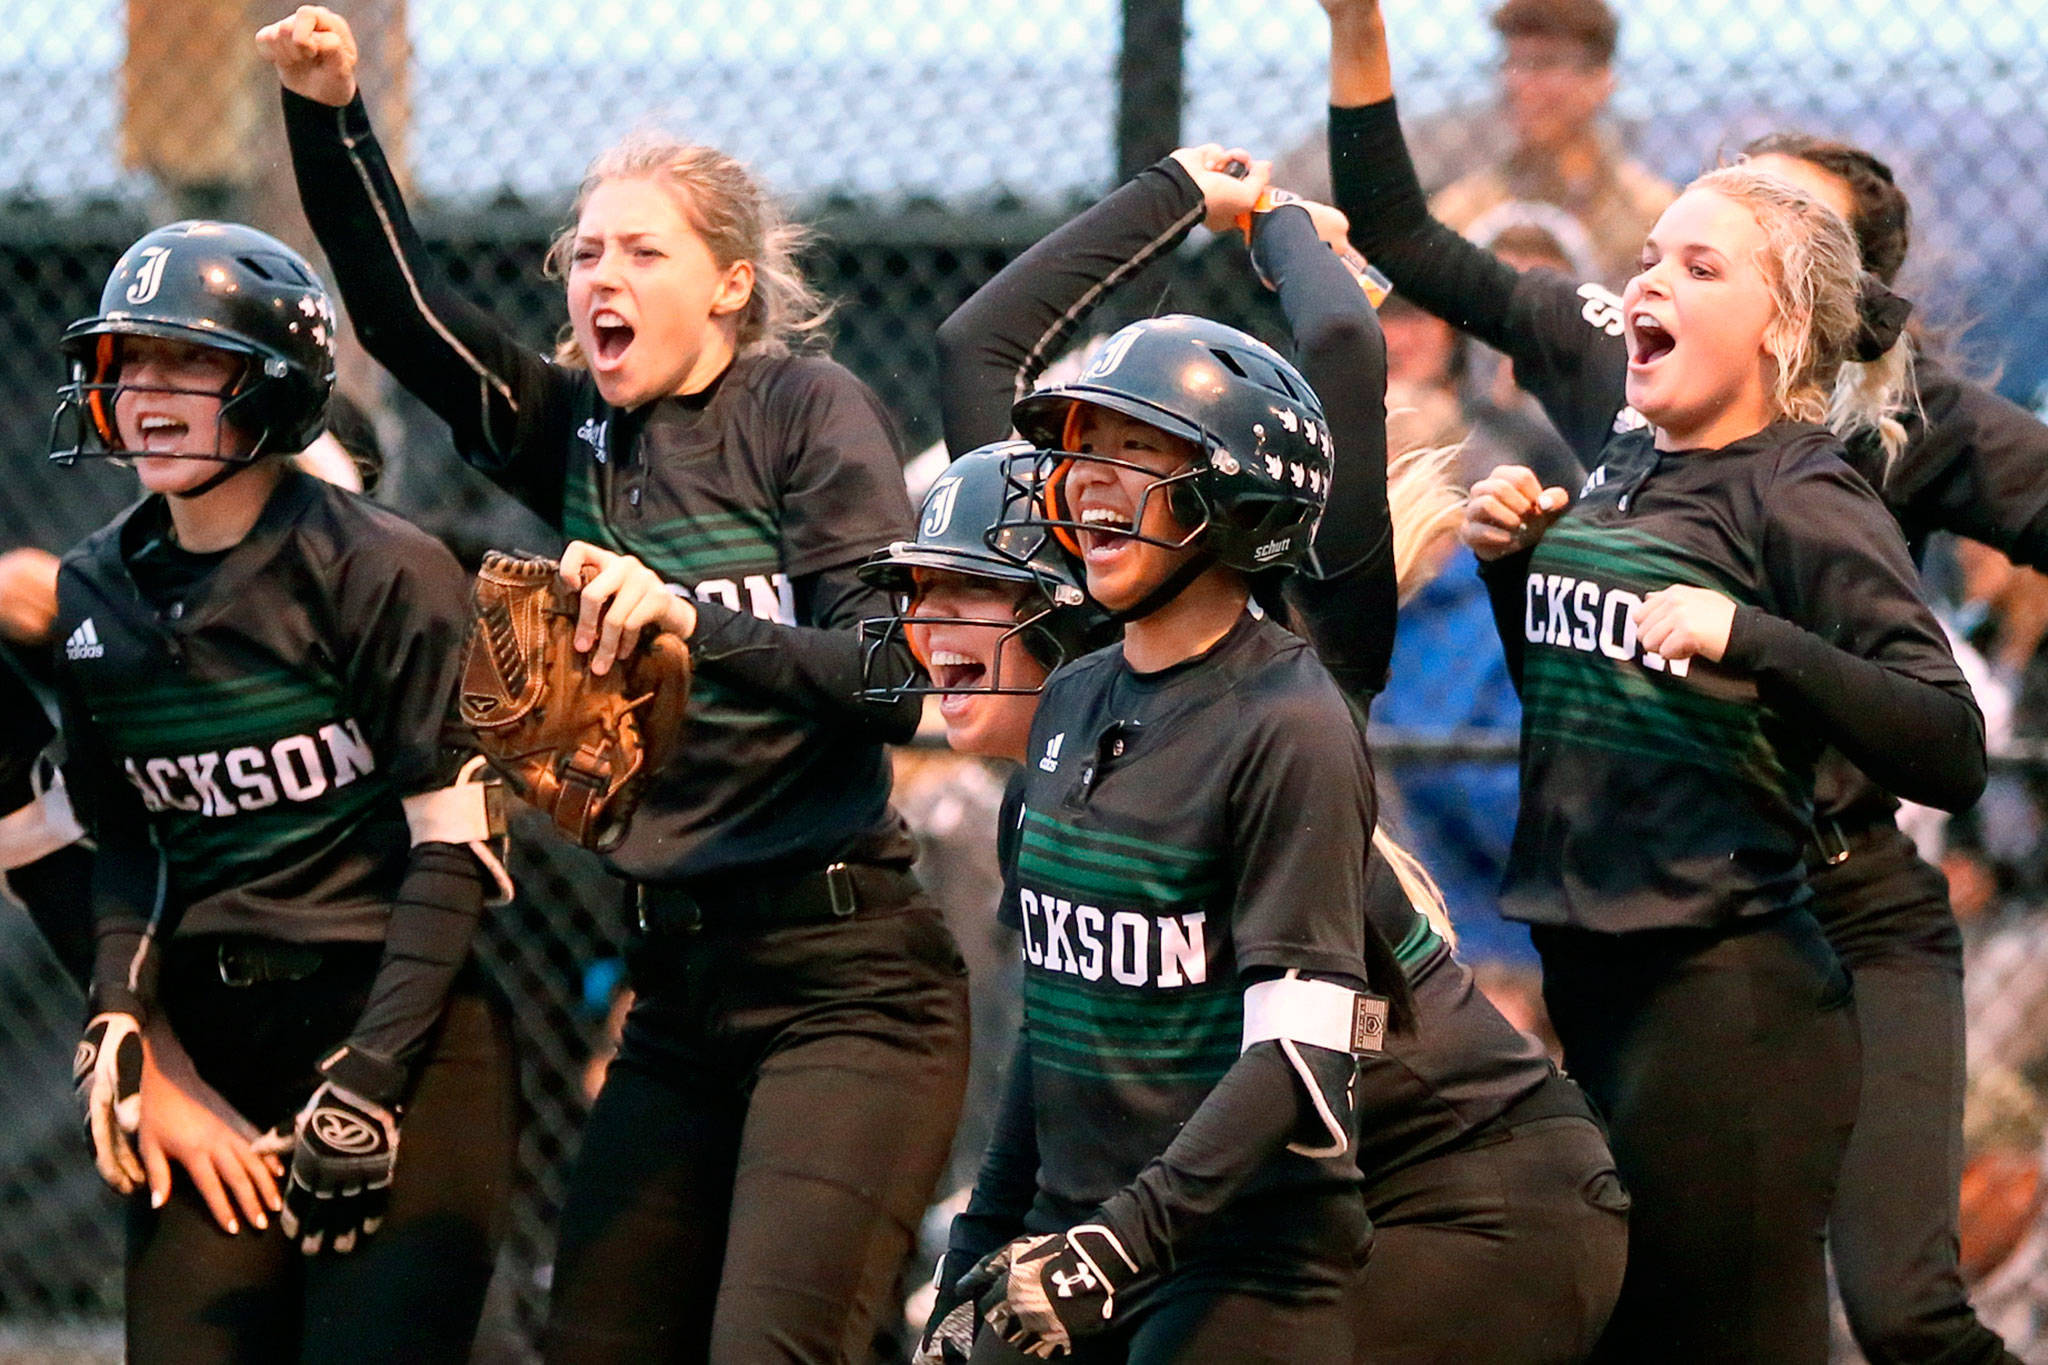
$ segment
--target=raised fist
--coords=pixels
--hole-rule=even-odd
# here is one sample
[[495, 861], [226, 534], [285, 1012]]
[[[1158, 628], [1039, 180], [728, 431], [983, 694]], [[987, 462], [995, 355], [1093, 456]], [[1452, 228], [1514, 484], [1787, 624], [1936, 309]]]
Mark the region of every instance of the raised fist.
[[345, 106], [355, 97], [358, 47], [347, 21], [322, 5], [302, 5], [292, 16], [261, 28], [254, 37], [259, 53], [277, 69], [284, 87], [302, 96], [335, 107]]

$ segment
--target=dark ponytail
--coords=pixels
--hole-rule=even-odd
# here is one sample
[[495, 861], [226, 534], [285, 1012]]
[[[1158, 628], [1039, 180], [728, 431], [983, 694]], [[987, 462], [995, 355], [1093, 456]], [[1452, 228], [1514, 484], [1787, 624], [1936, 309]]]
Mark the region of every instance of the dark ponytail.
[[1886, 285], [1894, 284], [1910, 247], [1911, 214], [1909, 200], [1897, 184], [1891, 168], [1876, 156], [1853, 145], [1794, 132], [1778, 132], [1755, 140], [1742, 149], [1744, 156], [1775, 154], [1801, 159], [1837, 177], [1849, 187], [1856, 208], [1850, 222], [1866, 269]]

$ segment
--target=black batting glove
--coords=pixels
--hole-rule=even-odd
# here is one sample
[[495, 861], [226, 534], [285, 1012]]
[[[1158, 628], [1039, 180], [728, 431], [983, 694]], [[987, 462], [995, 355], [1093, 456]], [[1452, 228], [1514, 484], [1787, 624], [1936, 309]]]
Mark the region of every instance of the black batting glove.
[[360, 1076], [380, 1080], [379, 1092], [395, 1092], [390, 1064], [343, 1048], [322, 1062], [323, 1081], [297, 1117], [292, 1138], [292, 1157], [280, 1220], [286, 1236], [296, 1239], [304, 1255], [316, 1255], [324, 1249], [346, 1254], [381, 1225], [386, 1210], [399, 1146], [399, 1114], [396, 1107], [370, 1098], [343, 1081]]

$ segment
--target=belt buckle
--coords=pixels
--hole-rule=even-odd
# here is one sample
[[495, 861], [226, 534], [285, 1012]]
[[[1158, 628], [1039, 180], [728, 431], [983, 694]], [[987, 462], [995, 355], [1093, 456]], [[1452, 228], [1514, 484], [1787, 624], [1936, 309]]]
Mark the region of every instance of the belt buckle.
[[825, 878], [832, 916], [836, 919], [850, 918], [856, 913], [858, 906], [856, 890], [848, 865], [843, 861], [830, 864], [825, 870]]

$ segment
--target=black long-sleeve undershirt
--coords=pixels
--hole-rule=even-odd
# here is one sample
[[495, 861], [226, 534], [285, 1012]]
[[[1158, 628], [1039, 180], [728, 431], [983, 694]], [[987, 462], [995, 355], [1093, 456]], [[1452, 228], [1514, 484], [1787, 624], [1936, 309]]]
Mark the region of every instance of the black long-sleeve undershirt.
[[1264, 276], [1273, 282], [1295, 343], [1297, 362], [1323, 405], [1333, 441], [1333, 475], [1328, 501], [1314, 544], [1319, 575], [1295, 574], [1285, 586], [1296, 620], [1345, 694], [1363, 708], [1384, 688], [1394, 646], [1398, 596], [1386, 476], [1386, 350], [1377, 315], [1342, 263], [1318, 237], [1306, 210], [1287, 206], [1256, 218], [1252, 251]]
[[1350, 220], [1350, 239], [1407, 299], [1509, 357], [1520, 385], [1535, 394], [1569, 445], [1589, 468], [1594, 466], [1624, 404], [1627, 356], [1618, 301], [1603, 287], [1577, 284], [1547, 269], [1519, 272], [1432, 217], [1402, 134], [1394, 99], [1377, 104], [1329, 110], [1333, 198]]
[[1033, 1094], [1033, 1073], [1028, 1032], [1020, 1032], [1013, 1050], [1010, 1067], [989, 1140], [966, 1209], [955, 1218], [948, 1233], [948, 1249], [936, 1278], [940, 1288], [947, 1291], [976, 1263], [1007, 1242], [1023, 1234], [1025, 1218], [1036, 1197], [1039, 1162]]
[[1089, 314], [1116, 287], [1177, 246], [1203, 218], [1202, 193], [1179, 163], [1167, 158], [1146, 169], [1021, 254], [954, 311], [937, 330], [943, 429], [948, 448], [955, 456], [1010, 435], [1010, 410]]
[[[458, 452], [554, 525], [562, 520], [564, 469], [572, 439], [571, 376], [523, 344], [489, 315], [461, 296], [430, 261], [374, 134], [361, 96], [339, 109], [286, 92], [282, 96], [293, 161], [307, 217], [334, 266], [337, 284], [364, 349], [450, 426]], [[888, 705], [858, 701], [862, 646], [854, 627], [863, 616], [888, 614], [886, 597], [856, 582], [851, 564], [791, 578], [802, 627], [757, 620], [712, 602], [698, 603], [702, 623], [692, 643], [709, 676], [726, 678], [803, 711], [853, 722], [887, 742], [905, 742], [914, 732], [921, 709], [914, 695]], [[907, 675], [915, 665], [901, 645], [893, 645], [895, 676]], [[628, 413], [614, 437], [621, 449], [638, 427]]]
[[[690, 639], [693, 662], [709, 676], [768, 695], [803, 712], [861, 728], [885, 743], [906, 743], [914, 736], [921, 714], [921, 697], [911, 694], [888, 703], [862, 699], [864, 647], [857, 630], [861, 620], [889, 615], [895, 609], [889, 594], [859, 579], [856, 564], [793, 577], [791, 585], [798, 618], [810, 625], [785, 626], [712, 602], [697, 602], [699, 624]], [[889, 648], [893, 657], [883, 663], [881, 677], [907, 677], [914, 665], [901, 643]]]
[[1981, 794], [1987, 777], [1982, 718], [1967, 696], [1942, 690], [1836, 647], [1791, 622], [1747, 606], [1737, 607], [1723, 661], [1753, 676], [1774, 701], [1807, 711], [1824, 734], [1857, 768], [1882, 787], [1909, 800], [1950, 811], [1966, 809]]

